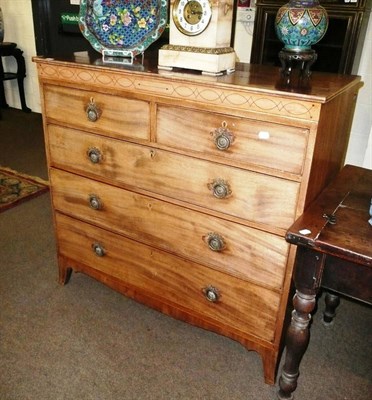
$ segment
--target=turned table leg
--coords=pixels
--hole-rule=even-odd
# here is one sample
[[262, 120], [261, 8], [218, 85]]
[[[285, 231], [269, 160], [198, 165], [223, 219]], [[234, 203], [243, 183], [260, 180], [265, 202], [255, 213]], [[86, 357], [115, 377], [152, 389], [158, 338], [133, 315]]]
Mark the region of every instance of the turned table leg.
[[297, 291], [293, 299], [294, 311], [293, 309], [291, 323], [287, 333], [286, 342], [286, 357], [279, 382], [279, 386], [278, 399], [282, 400], [287, 399], [293, 399], [293, 393], [297, 386], [297, 381], [299, 374], [299, 366], [302, 358], [308, 346], [310, 334], [309, 331], [309, 325], [311, 318], [311, 312], [314, 310], [316, 302], [316, 294], [305, 294]]
[[294, 308], [290, 325], [288, 329], [285, 343], [286, 347], [286, 354], [284, 364], [279, 381], [279, 390], [276, 397], [280, 400], [290, 400], [294, 398], [293, 393], [297, 386], [297, 382], [299, 374], [299, 368], [301, 360], [308, 346], [310, 335], [309, 325], [311, 320], [311, 314], [314, 310], [316, 303], [316, 296], [319, 289], [325, 260], [325, 256], [305, 247], [298, 247], [295, 264], [294, 281], [296, 289], [296, 293], [293, 299], [293, 304]]
[[17, 48], [14, 51], [13, 55], [17, 62], [17, 79], [19, 94], [22, 110], [25, 112], [31, 112], [31, 110], [26, 104], [24, 88], [24, 79], [26, 75], [26, 71], [25, 62], [23, 55], [23, 51]]
[[336, 314], [336, 308], [338, 307], [340, 303], [340, 299], [337, 295], [327, 292], [325, 298], [325, 310], [323, 314], [323, 323], [326, 327], [327, 326], [331, 325]]
[[8, 104], [6, 102], [4, 86], [3, 81], [4, 83], [4, 71], [2, 61], [0, 56], [0, 108], [7, 108], [8, 106]]

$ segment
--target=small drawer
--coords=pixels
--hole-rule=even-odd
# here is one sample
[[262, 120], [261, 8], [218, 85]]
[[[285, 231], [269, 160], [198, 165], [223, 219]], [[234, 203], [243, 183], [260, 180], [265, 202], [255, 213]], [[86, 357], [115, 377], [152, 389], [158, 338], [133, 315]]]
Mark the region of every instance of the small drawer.
[[293, 223], [299, 187], [299, 183], [283, 179], [185, 156], [168, 151], [160, 150], [147, 146], [116, 140], [56, 126], [48, 126], [50, 161], [53, 166], [97, 178], [103, 178], [118, 186], [124, 186], [129, 189], [144, 190], [153, 194], [163, 195], [175, 200], [189, 203], [228, 215], [266, 225], [285, 229]]
[[297, 174], [302, 174], [308, 138], [308, 130], [295, 127], [248, 119], [197, 111], [179, 107], [158, 106], [157, 113], [157, 142], [170, 147], [188, 151], [192, 151], [204, 156], [215, 156], [220, 157], [227, 161], [233, 161], [248, 164], [252, 164]]
[[148, 140], [150, 135], [150, 104], [144, 101], [128, 99], [121, 97], [94, 92], [49, 85], [45, 85], [44, 90], [45, 111], [47, 119], [60, 122], [64, 125], [87, 130], [97, 133], [117, 138], [130, 138], [144, 140]]
[[289, 246], [284, 238], [235, 223], [194, 211], [169, 203], [58, 170], [52, 169], [50, 175], [52, 190], [53, 205], [57, 210], [102, 227], [154, 246], [238, 277], [275, 289], [281, 289], [283, 281]]
[[190, 315], [213, 321], [217, 325], [228, 327], [233, 331], [249, 332], [250, 334], [268, 341], [273, 341], [275, 332], [275, 324], [280, 301], [280, 295], [272, 291], [235, 278], [225, 274], [142, 244], [113, 233], [56, 213], [56, 224], [60, 255], [73, 261], [68, 264], [73, 267], [76, 260], [76, 267], [83, 264], [96, 270], [95, 276], [104, 281], [106, 275], [116, 279], [128, 288], [137, 293], [153, 297], [175, 308], [179, 307]]

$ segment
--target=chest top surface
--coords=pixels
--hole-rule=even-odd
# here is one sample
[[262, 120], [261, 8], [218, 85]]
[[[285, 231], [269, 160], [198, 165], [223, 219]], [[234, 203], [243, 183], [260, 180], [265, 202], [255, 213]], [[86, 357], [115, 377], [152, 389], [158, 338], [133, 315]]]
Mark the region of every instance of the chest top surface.
[[[83, 71], [94, 68], [95, 72], [102, 75], [106, 74], [128, 76], [135, 80], [144, 78], [177, 83], [208, 85], [217, 88], [226, 88], [240, 90], [249, 90], [253, 92], [269, 94], [275, 96], [283, 96], [294, 99], [304, 99], [321, 103], [325, 103], [341, 92], [352, 86], [360, 84], [360, 76], [313, 72], [311, 80], [305, 84], [298, 84], [294, 87], [284, 87], [281, 83], [279, 68], [270, 66], [262, 65], [238, 63], [234, 73], [217, 77], [207, 76], [197, 72], [179, 70], [175, 71], [168, 71], [158, 70], [156, 55], [145, 55], [143, 63], [137, 61], [133, 65], [103, 64], [102, 59], [96, 55], [90, 55], [89, 53], [82, 56], [76, 56], [53, 58], [33, 57], [36, 63], [43, 67], [42, 77], [47, 77], [48, 71], [51, 77], [54, 68], [75, 68]], [[60, 74], [60, 79], [67, 78], [67, 72], [66, 75]]]

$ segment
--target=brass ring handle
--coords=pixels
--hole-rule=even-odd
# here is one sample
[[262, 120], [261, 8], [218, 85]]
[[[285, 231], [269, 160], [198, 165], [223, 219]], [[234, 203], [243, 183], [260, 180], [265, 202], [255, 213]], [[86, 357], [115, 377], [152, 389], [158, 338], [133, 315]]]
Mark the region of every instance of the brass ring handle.
[[95, 102], [93, 97], [91, 97], [87, 107], [86, 110], [86, 114], [89, 121], [94, 122], [95, 122], [100, 118], [101, 114], [101, 110], [100, 110]]
[[221, 127], [215, 129], [215, 130], [212, 134], [214, 142], [215, 145], [218, 150], [225, 151], [229, 149], [229, 148], [232, 144], [234, 140], [234, 136], [232, 132], [231, 131], [227, 129], [227, 124], [224, 120]]
[[93, 164], [96, 164], [101, 162], [102, 158], [102, 154], [100, 150], [98, 148], [92, 147], [93, 148], [89, 148], [87, 152], [88, 157]]
[[223, 237], [219, 234], [212, 232], [206, 236], [205, 240], [209, 248], [213, 251], [218, 252], [222, 251], [225, 247], [225, 241]]
[[103, 246], [99, 243], [93, 243], [92, 246], [92, 248], [95, 254], [99, 257], [103, 257], [106, 253], [106, 252]]
[[103, 208], [101, 199], [96, 195], [92, 194], [93, 195], [89, 195], [89, 204], [92, 209], [97, 210], [102, 210], [102, 208]]
[[221, 199], [225, 198], [231, 195], [232, 192], [229, 183], [221, 179], [216, 179], [207, 185], [209, 186], [208, 187], [212, 192], [215, 197]]
[[203, 288], [203, 292], [207, 300], [214, 303], [218, 301], [220, 298], [220, 291], [216, 288], [212, 286], [208, 286], [208, 287]]

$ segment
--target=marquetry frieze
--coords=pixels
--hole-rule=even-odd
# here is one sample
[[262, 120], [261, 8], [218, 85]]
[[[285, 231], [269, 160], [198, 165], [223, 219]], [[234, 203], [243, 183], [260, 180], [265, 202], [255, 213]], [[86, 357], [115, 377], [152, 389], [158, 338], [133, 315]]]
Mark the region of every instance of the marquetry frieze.
[[193, 101], [207, 105], [227, 107], [252, 112], [261, 112], [278, 116], [294, 118], [313, 122], [319, 119], [320, 104], [309, 101], [303, 101], [294, 97], [274, 96], [270, 91], [257, 93], [254, 89], [247, 86], [231, 86], [221, 85], [217, 82], [210, 83], [207, 76], [205, 81], [186, 78], [178, 79], [173, 76], [166, 76], [128, 71], [102, 68], [89, 68], [73, 65], [73, 67], [63, 64], [38, 62], [39, 76], [42, 80], [57, 80], [83, 87], [87, 86], [96, 88], [104, 85], [105, 89], [122, 90], [139, 94], [143, 94], [177, 100]]

